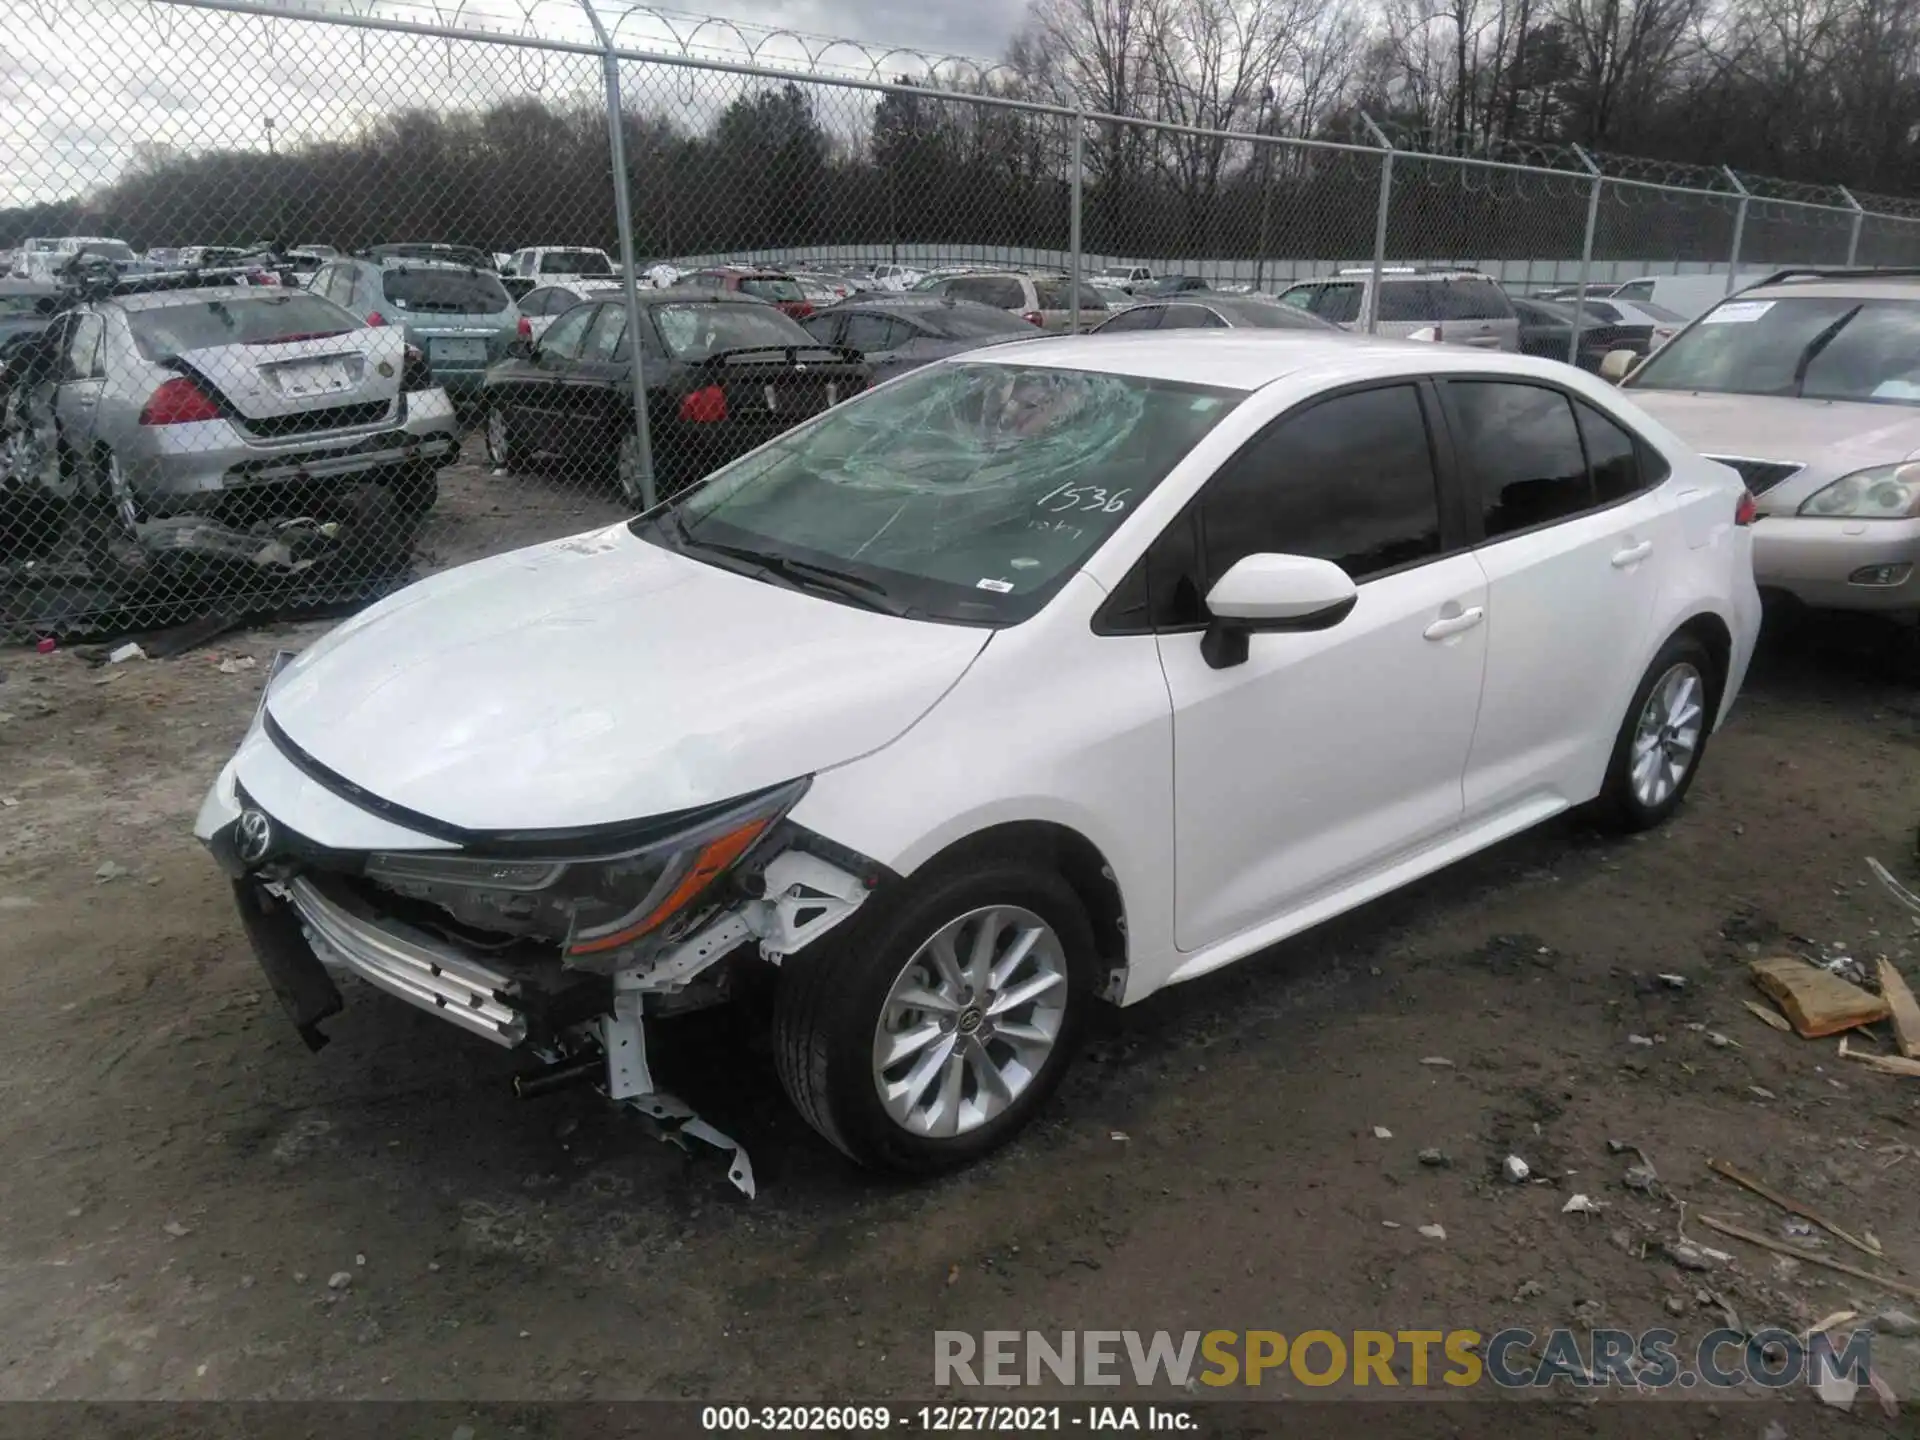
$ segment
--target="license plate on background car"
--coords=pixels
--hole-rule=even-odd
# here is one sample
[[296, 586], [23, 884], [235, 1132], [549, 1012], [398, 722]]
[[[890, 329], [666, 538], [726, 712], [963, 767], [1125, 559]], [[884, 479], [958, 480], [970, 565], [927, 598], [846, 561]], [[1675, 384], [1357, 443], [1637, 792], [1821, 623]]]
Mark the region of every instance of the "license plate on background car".
[[351, 382], [346, 363], [338, 358], [275, 366], [269, 372], [281, 395], [290, 398], [304, 398], [337, 392], [348, 388]]
[[486, 359], [486, 342], [481, 339], [434, 338], [429, 340], [429, 358], [431, 363], [452, 365], [475, 364], [484, 364]]

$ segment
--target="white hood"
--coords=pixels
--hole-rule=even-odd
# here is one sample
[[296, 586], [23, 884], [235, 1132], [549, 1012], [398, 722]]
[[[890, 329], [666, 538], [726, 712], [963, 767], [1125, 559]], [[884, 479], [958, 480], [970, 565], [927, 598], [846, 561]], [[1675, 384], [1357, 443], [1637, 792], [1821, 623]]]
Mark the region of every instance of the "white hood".
[[728, 798], [860, 757], [893, 741], [941, 698], [988, 642], [988, 630], [896, 618], [734, 574], [662, 549], [618, 526], [477, 562], [415, 584], [342, 625], [307, 651], [273, 683], [268, 713], [295, 746], [375, 796], [457, 826], [486, 830], [560, 828], [621, 822]]

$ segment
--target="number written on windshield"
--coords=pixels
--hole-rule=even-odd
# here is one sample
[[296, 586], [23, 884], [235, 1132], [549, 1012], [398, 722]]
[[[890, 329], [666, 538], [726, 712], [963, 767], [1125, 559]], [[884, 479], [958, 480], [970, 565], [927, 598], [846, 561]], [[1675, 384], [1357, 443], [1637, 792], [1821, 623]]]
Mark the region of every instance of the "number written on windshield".
[[1065, 513], [1069, 511], [1098, 511], [1111, 514], [1122, 513], [1126, 507], [1126, 497], [1131, 493], [1130, 489], [1122, 489], [1111, 493], [1099, 487], [1066, 485], [1057, 488], [1035, 501], [1035, 508], [1045, 508], [1050, 513]]

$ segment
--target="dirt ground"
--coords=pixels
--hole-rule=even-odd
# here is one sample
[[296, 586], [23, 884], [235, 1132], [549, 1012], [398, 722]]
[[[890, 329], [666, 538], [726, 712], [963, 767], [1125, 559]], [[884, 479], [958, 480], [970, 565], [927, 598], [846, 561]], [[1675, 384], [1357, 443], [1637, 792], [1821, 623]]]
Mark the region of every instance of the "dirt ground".
[[[320, 633], [313, 624], [242, 632], [178, 659], [92, 668], [71, 654], [0, 653], [0, 1398], [931, 1397], [934, 1329], [1326, 1329], [1670, 1325], [1690, 1337], [1726, 1323], [1802, 1329], [1831, 1312], [1920, 1305], [1702, 1229], [1703, 1211], [1781, 1237], [1786, 1216], [1705, 1169], [1716, 1155], [1878, 1238], [1912, 1281], [1920, 1260], [1920, 1083], [1869, 1072], [1749, 1015], [1745, 963], [1760, 952], [1888, 954], [1920, 982], [1916, 925], [1866, 875], [1869, 854], [1914, 879], [1920, 694], [1821, 636], [1772, 640], [1684, 810], [1665, 831], [1624, 843], [1562, 820], [1225, 972], [1101, 1019], [1090, 1047], [1039, 1125], [989, 1163], [934, 1184], [902, 1185], [859, 1173], [795, 1119], [780, 1094], [763, 1037], [729, 1012], [658, 1025], [659, 1078], [749, 1147], [760, 1195], [737, 1196], [714, 1153], [683, 1155], [587, 1091], [517, 1101], [511, 1057], [403, 1005], [354, 988], [325, 1053], [310, 1056], [276, 1007], [241, 935], [225, 882], [188, 833], [201, 794], [245, 727], [270, 654]], [[514, 525], [532, 536], [593, 524], [611, 504], [542, 501], [532, 482], [462, 471], [431, 559], [446, 564]], [[1903, 1395], [1920, 1394], [1920, 1340], [1880, 1337], [1875, 1362]], [[1665, 1258], [1684, 1203], [1688, 1236], [1735, 1256], [1692, 1274]], [[1628, 1189], [1609, 1139], [1640, 1145], [1660, 1176], [1653, 1194]], [[1542, 1182], [1508, 1185], [1498, 1171], [1511, 1152]], [[1837, 1258], [1873, 1263], [1834, 1239], [1794, 1238]], [[1604, 1204], [1597, 1215], [1561, 1213], [1574, 1192]]]

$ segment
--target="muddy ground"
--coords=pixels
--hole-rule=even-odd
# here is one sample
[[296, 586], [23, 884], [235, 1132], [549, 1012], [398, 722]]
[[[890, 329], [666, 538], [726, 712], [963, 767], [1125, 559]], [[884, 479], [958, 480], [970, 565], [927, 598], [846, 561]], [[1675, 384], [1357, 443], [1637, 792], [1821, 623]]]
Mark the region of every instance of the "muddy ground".
[[[1870, 1073], [1751, 1017], [1744, 963], [1778, 949], [1893, 956], [1920, 982], [1920, 931], [1865, 875], [1868, 854], [1914, 879], [1920, 693], [1829, 636], [1773, 638], [1684, 810], [1664, 832], [1622, 843], [1564, 819], [1216, 976], [1109, 1015], [1040, 1125], [996, 1159], [936, 1184], [902, 1185], [858, 1173], [789, 1112], [759, 1032], [726, 1012], [658, 1026], [659, 1077], [749, 1147], [761, 1193], [734, 1194], [714, 1154], [683, 1155], [587, 1092], [516, 1101], [511, 1058], [418, 1012], [356, 988], [324, 1054], [309, 1055], [274, 1004], [241, 936], [225, 883], [188, 834], [201, 793], [244, 729], [271, 651], [311, 640], [313, 624], [242, 632], [175, 660], [92, 668], [68, 652], [0, 654], [0, 1398], [929, 1397], [933, 1329], [1382, 1329], [1669, 1325], [1692, 1337], [1726, 1322], [1802, 1329], [1831, 1312], [1920, 1304], [1702, 1230], [1702, 1211], [1780, 1237], [1786, 1216], [1706, 1171], [1715, 1155], [1822, 1208], [1920, 1275], [1920, 1083]], [[453, 477], [432, 560], [457, 560], [510, 527], [527, 538], [591, 524], [612, 506], [465, 469]], [[1920, 1339], [1880, 1338], [1875, 1360], [1902, 1394], [1920, 1393]], [[1689, 1274], [1663, 1256], [1686, 1202], [1687, 1234], [1735, 1257]], [[1653, 1194], [1630, 1190], [1609, 1139], [1640, 1145], [1660, 1175]], [[1515, 1152], [1545, 1183], [1508, 1185], [1497, 1172]], [[1576, 1191], [1605, 1205], [1596, 1215], [1561, 1213]], [[1869, 1265], [1839, 1240], [1794, 1240]]]

